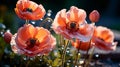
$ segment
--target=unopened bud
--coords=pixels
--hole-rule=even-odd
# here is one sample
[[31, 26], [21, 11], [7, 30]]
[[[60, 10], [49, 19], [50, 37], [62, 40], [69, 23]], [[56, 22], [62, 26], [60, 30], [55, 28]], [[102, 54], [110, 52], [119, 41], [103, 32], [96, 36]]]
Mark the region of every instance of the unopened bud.
[[100, 17], [100, 15], [98, 11], [97, 10], [93, 10], [89, 15], [89, 18], [91, 22], [98, 22], [98, 21]]
[[5, 32], [4, 34], [4, 38], [3, 36], [5, 42], [8, 43], [10, 43], [12, 36], [13, 35], [9, 32]]

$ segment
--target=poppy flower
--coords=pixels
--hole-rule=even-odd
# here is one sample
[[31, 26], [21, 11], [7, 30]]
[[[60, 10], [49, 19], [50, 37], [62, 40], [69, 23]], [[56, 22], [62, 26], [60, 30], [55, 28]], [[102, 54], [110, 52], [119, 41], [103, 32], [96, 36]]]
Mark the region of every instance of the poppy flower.
[[17, 4], [16, 5], [15, 11], [19, 18], [26, 20], [38, 20], [44, 17], [45, 13], [46, 13], [44, 8], [41, 4], [39, 5], [32, 1], [26, 0], [18, 0]]
[[52, 25], [53, 30], [58, 34], [60, 34], [64, 36], [65, 38], [69, 39], [76, 38], [82, 41], [89, 41], [94, 29], [94, 25], [92, 24], [87, 24], [87, 22], [85, 20], [86, 16], [86, 12], [82, 9], [78, 9], [78, 8], [74, 6], [73, 5], [67, 13], [66, 10], [67, 9], [63, 9], [57, 13], [57, 14]]
[[76, 39], [74, 43], [73, 39], [71, 42], [72, 46], [80, 50], [86, 51], [90, 49], [92, 46], [93, 45], [89, 42], [83, 42], [77, 39]]
[[30, 24], [25, 24], [24, 26], [19, 29], [17, 34], [13, 36], [11, 43], [12, 47], [11, 45], [13, 51], [16, 53], [21, 54], [28, 55], [26, 56], [31, 56], [42, 55], [47, 54], [54, 48], [56, 43], [56, 39], [51, 35], [49, 31], [41, 27], [35, 27]]
[[92, 42], [95, 43], [95, 46], [100, 49], [105, 50], [115, 50], [116, 48], [117, 42], [114, 42], [114, 36], [113, 32], [109, 29], [105, 27], [99, 26], [95, 28], [94, 37], [93, 35]]

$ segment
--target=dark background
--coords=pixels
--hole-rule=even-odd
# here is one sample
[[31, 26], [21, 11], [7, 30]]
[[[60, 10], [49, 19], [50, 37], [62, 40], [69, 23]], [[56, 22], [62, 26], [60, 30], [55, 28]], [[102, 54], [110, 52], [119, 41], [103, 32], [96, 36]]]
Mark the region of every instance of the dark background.
[[[57, 12], [64, 8], [67, 9], [68, 9], [72, 6], [77, 6], [79, 8], [84, 9], [87, 13], [88, 16], [90, 12], [95, 9], [99, 11], [101, 16], [100, 19], [101, 20], [97, 23], [95, 24], [98, 25], [106, 26], [112, 29], [120, 30], [120, 7], [119, 9], [120, 5], [120, 0], [31, 0], [37, 3], [38, 4], [42, 4], [46, 10], [46, 11], [50, 9], [50, 10], [54, 11], [52, 13], [53, 18], [55, 16]], [[0, 0], [0, 22], [5, 24], [8, 27], [6, 28], [14, 29], [12, 28], [17, 27], [18, 22], [19, 23], [18, 21], [20, 20], [17, 16], [14, 11], [14, 9], [16, 6], [17, 0]], [[17, 25], [15, 26], [11, 25], [14, 24], [13, 23]], [[89, 23], [88, 17], [87, 15], [87, 19]]]

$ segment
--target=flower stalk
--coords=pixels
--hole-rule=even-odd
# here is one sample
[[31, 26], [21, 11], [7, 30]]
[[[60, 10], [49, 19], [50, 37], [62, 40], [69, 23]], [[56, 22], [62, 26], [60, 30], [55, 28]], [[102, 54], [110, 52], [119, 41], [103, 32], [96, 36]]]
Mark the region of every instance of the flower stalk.
[[78, 50], [77, 51], [75, 59], [75, 66], [78, 66], [78, 62], [79, 56], [79, 49], [81, 45], [81, 41], [80, 41]]
[[65, 61], [66, 51], [69, 44], [69, 40], [66, 40], [66, 43], [65, 43], [63, 52], [62, 57], [62, 67], [64, 67]]

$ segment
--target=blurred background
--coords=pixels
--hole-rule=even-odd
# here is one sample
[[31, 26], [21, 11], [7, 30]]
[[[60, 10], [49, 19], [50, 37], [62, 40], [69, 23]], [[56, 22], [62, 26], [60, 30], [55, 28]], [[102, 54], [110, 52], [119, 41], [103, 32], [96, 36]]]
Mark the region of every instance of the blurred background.
[[[64, 8], [68, 10], [72, 6], [77, 6], [79, 8], [84, 9], [87, 13], [87, 21], [90, 22], [88, 18], [89, 13], [93, 10], [98, 10], [100, 14], [100, 18], [99, 22], [96, 23], [96, 25], [99, 25], [107, 27], [113, 30], [113, 31], [115, 35], [115, 41], [118, 41], [118, 45], [117, 50], [108, 54], [99, 54], [100, 55], [99, 59], [101, 60], [101, 63], [106, 63], [104, 64], [109, 65], [113, 67], [116, 66], [114, 67], [120, 66], [120, 47], [119, 49], [120, 43], [120, 0], [31, 0], [39, 4], [42, 4], [46, 10], [46, 11], [50, 9], [51, 11], [52, 9], [52, 16], [50, 17], [54, 18], [57, 12]], [[0, 23], [3, 23], [6, 27], [6, 29], [10, 29], [12, 33], [15, 33], [20, 25], [23, 25], [20, 23], [24, 20], [19, 19], [16, 14], [15, 15], [14, 9], [16, 6], [17, 0], [0, 0]], [[8, 46], [3, 42], [2, 38], [0, 38], [1, 42], [0, 40], [0, 62], [4, 61], [1, 59], [4, 58], [5, 50], [4, 52], [5, 47]], [[103, 62], [102, 60], [104, 59], [105, 61]], [[4, 44], [7, 46], [2, 45]], [[95, 56], [94, 59], [96, 59]], [[95, 53], [97, 54], [99, 53]], [[2, 64], [1, 62], [0, 64]]]

